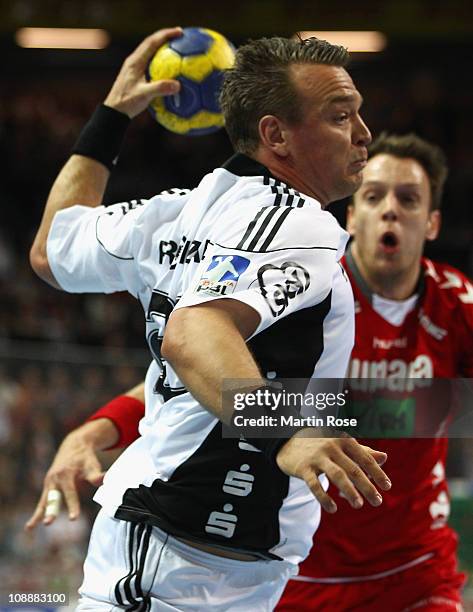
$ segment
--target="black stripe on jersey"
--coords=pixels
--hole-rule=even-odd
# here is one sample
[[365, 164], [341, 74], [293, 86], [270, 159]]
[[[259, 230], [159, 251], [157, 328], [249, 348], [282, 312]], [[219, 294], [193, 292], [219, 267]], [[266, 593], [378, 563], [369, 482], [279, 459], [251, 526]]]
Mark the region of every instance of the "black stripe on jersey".
[[126, 202], [127, 208], [127, 212], [128, 212], [135, 209], [136, 208], [143, 205], [143, 203], [142, 199], [136, 199]]
[[267, 247], [268, 248], [284, 221], [292, 210], [291, 208], [285, 208], [279, 216], [273, 227], [270, 232], [266, 239], [263, 243], [261, 247], [261, 251], [266, 251]]
[[252, 222], [249, 225], [241, 241], [237, 245], [236, 249], [258, 252], [262, 249], [256, 248], [258, 243], [265, 231], [269, 230], [270, 232], [271, 223], [277, 223], [278, 218], [284, 210], [292, 210], [291, 208], [283, 209], [278, 206], [269, 206], [259, 210]]
[[179, 195], [181, 196], [186, 195], [191, 192], [191, 189], [183, 188], [179, 188], [175, 187], [177, 188], [172, 188], [168, 190], [165, 190], [161, 192], [162, 195], [166, 194], [171, 195]]
[[280, 206], [281, 204], [283, 195], [281, 193], [277, 192], [276, 195], [274, 202], [274, 206]]
[[294, 193], [294, 189], [281, 185], [278, 181], [278, 184], [271, 185], [271, 189], [273, 193], [285, 193], [289, 194], [290, 193]]
[[292, 206], [296, 196], [298, 199], [298, 203], [295, 205], [298, 207], [302, 207], [306, 201], [302, 197], [298, 191], [281, 182], [274, 179], [269, 179], [269, 184], [271, 185], [271, 189], [274, 194], [276, 194], [275, 205], [279, 205]]
[[261, 208], [258, 212], [254, 218], [250, 223], [242, 239], [238, 244], [236, 248], [241, 249], [247, 239], [251, 234], [259, 219], [266, 209], [265, 208]]
[[[257, 244], [269, 226], [273, 218], [276, 214], [275, 210], [277, 210], [284, 206], [289, 210], [296, 207], [302, 207], [305, 201], [297, 191], [278, 181], [272, 178], [264, 176], [264, 183], [271, 185], [271, 190], [275, 195], [273, 206], [266, 207], [259, 210], [253, 219], [249, 224], [242, 238], [236, 247], [236, 249], [258, 252], [267, 248], [284, 220], [288, 213], [284, 214], [281, 221], [275, 219], [276, 231], [270, 230], [271, 240], [265, 240], [262, 248], [256, 249]], [[296, 202], [295, 198], [298, 198]]]
[[[139, 206], [141, 206], [145, 203], [140, 199], [135, 199], [126, 202], [122, 204], [121, 205], [122, 214], [125, 215]], [[112, 213], [106, 213], [109, 214], [114, 214]]]
[[281, 210], [275, 206], [273, 207], [267, 207], [266, 210], [267, 214], [260, 225], [251, 241], [248, 245], [248, 248], [251, 249], [255, 248], [259, 240], [262, 236], [264, 232], [268, 227], [272, 218]]

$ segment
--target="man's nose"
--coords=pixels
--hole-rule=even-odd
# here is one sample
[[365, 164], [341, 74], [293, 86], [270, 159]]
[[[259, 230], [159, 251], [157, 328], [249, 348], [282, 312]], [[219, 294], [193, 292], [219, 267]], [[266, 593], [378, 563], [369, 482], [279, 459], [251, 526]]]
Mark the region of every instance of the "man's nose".
[[389, 221], [393, 221], [397, 220], [398, 216], [399, 209], [398, 207], [399, 203], [394, 193], [390, 191], [388, 191], [383, 200], [382, 205], [382, 220]]
[[372, 139], [371, 133], [369, 129], [361, 117], [362, 116], [358, 116], [357, 126], [354, 134], [354, 138], [356, 145], [361, 146], [367, 147], [371, 143]]

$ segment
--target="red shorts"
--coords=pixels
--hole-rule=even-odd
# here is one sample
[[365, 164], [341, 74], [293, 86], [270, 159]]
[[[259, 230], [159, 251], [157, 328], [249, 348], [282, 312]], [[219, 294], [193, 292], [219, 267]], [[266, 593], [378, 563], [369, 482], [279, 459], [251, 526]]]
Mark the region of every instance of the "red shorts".
[[465, 575], [457, 572], [456, 557], [453, 553], [449, 558], [440, 560], [434, 557], [418, 565], [380, 579], [346, 583], [324, 584], [290, 580], [276, 609], [279, 612], [324, 612], [411, 612], [451, 612], [462, 610], [460, 592], [464, 583]]

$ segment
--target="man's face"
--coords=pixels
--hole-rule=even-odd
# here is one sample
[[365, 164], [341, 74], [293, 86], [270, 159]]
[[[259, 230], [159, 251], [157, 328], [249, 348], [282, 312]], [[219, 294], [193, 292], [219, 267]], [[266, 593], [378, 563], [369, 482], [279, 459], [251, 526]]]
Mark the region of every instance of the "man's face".
[[361, 184], [363, 170], [367, 157], [367, 146], [371, 140], [371, 136], [359, 113], [362, 99], [346, 69], [332, 65], [292, 65], [291, 75], [301, 101], [303, 119], [297, 126], [286, 126], [288, 139], [289, 161], [297, 169], [297, 173], [308, 188], [323, 205], [353, 194]]
[[424, 169], [416, 160], [409, 158], [403, 159], [387, 154], [379, 154], [369, 160], [363, 174], [363, 179], [361, 187], [354, 197], [354, 203], [348, 210], [348, 230], [355, 238], [353, 248], [361, 265], [361, 271], [370, 277], [379, 279], [393, 277], [417, 269], [425, 241], [436, 239], [440, 225], [440, 211], [430, 211], [431, 197], [429, 179]]

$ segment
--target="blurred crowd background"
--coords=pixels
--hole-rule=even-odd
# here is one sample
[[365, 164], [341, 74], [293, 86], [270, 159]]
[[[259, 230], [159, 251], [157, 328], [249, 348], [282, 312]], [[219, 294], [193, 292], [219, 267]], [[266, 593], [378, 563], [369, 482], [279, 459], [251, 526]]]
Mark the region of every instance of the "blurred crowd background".
[[[79, 581], [90, 521], [97, 508], [88, 500], [93, 490], [84, 487], [84, 516], [72, 524], [63, 519], [50, 529], [41, 528], [32, 536], [23, 533], [22, 527], [34, 507], [47, 468], [62, 437], [102, 403], [140, 381], [148, 361], [141, 308], [130, 296], [72, 296], [53, 290], [35, 278], [28, 264], [28, 252], [48, 191], [84, 123], [107, 92], [124, 57], [147, 32], [166, 25], [201, 25], [220, 30], [238, 45], [250, 36], [294, 33], [298, 29], [376, 29], [386, 32], [389, 44], [380, 54], [356, 54], [350, 69], [365, 101], [362, 113], [374, 135], [385, 129], [400, 133], [412, 131], [443, 146], [451, 166], [443, 206], [444, 225], [439, 240], [429, 247], [428, 254], [473, 275], [473, 220], [471, 210], [473, 198], [473, 95], [471, 63], [473, 25], [463, 3], [369, 1], [357, 3], [357, 15], [347, 15], [347, 5], [340, 2], [241, 2], [231, 20], [217, 3], [207, 2], [202, 8], [185, 1], [182, 6], [147, 9], [147, 2], [76, 1], [39, 3], [27, 0], [0, 3], [0, 200], [1, 204], [0, 259], [0, 591], [74, 591]], [[161, 129], [146, 112], [133, 122], [106, 193], [105, 203], [148, 197], [170, 187], [193, 187], [204, 173], [225, 161], [232, 151], [224, 132], [194, 139], [176, 136]], [[15, 28], [26, 25], [86, 26], [107, 27], [111, 33], [111, 46], [103, 51], [56, 51], [19, 49], [14, 42]], [[455, 495], [454, 518], [462, 533], [462, 559], [465, 567], [473, 568], [472, 469], [459, 443], [453, 447], [449, 470]], [[343, 223], [344, 203], [335, 204], [333, 212]]]

